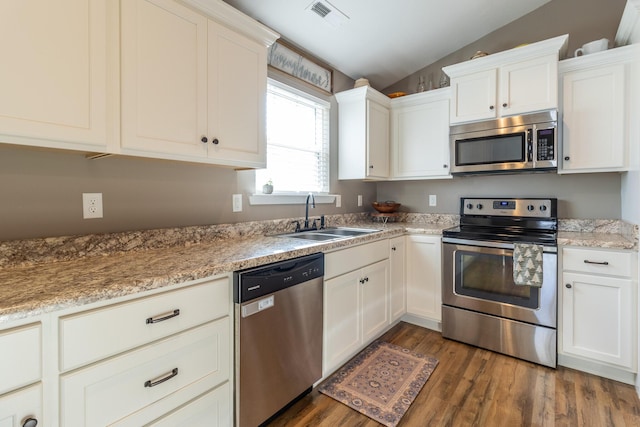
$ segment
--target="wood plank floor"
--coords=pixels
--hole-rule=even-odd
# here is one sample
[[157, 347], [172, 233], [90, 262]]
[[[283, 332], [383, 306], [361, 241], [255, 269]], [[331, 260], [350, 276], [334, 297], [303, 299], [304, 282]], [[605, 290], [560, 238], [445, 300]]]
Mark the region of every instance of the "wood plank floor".
[[[439, 364], [401, 421], [398, 427], [421, 426], [564, 426], [613, 427], [640, 426], [640, 403], [634, 387], [614, 381], [562, 367], [555, 370], [442, 338], [439, 333], [410, 324], [401, 322], [384, 335], [381, 339], [439, 359]], [[375, 427], [381, 424], [314, 390], [271, 422], [269, 426]]]

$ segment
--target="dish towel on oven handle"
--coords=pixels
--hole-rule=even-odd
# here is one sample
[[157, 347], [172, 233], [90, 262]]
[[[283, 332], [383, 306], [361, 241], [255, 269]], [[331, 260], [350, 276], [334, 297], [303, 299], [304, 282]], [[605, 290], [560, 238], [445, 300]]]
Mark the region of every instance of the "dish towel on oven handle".
[[541, 287], [543, 282], [543, 246], [530, 243], [514, 243], [513, 256], [513, 277], [515, 285], [526, 286]]

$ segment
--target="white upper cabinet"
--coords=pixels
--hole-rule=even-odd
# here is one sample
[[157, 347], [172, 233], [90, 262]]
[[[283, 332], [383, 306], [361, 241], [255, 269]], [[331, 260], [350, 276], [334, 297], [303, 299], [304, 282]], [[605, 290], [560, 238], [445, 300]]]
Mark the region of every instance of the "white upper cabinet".
[[565, 35], [551, 39], [449, 66], [443, 69], [451, 78], [451, 86], [452, 94], [450, 123], [470, 122], [554, 108], [558, 108], [558, 64], [559, 52], [566, 48], [568, 36]]
[[450, 90], [446, 88], [398, 98], [391, 101], [391, 151], [392, 179], [452, 178], [449, 172], [450, 157], [449, 142], [449, 110]]
[[107, 34], [108, 6], [106, 0], [60, 0], [55, 2], [47, 0], [3, 0], [0, 4], [0, 50], [2, 57], [0, 74], [0, 140], [7, 143], [67, 149], [103, 150], [107, 143]]
[[266, 162], [265, 129], [265, 105], [267, 72], [266, 45], [231, 30], [172, 0], [133, 0], [122, 3], [121, 23], [122, 31], [122, 153], [182, 160], [189, 160], [244, 167], [263, 167]]
[[629, 143], [638, 133], [638, 121], [634, 119], [638, 112], [638, 97], [631, 94], [639, 94], [638, 86], [640, 82], [637, 76], [640, 72], [640, 50], [637, 45], [624, 47], [567, 60], [560, 63], [562, 102], [562, 140], [559, 173], [599, 172], [628, 170], [630, 166], [629, 160], [633, 155], [634, 145]]
[[389, 177], [389, 139], [390, 99], [368, 86], [358, 88], [338, 93], [335, 95], [338, 102], [339, 126], [339, 151], [338, 155], [339, 167], [339, 179], [385, 179]]
[[128, 149], [196, 157], [207, 156], [207, 144], [200, 141], [207, 134], [207, 18], [171, 0], [130, 0], [122, 2], [121, 19], [122, 115], [122, 146], [124, 151]]

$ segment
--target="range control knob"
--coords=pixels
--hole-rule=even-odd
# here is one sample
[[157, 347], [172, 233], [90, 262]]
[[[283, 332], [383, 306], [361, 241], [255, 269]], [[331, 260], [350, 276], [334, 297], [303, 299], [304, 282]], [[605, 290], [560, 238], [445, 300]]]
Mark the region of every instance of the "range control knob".
[[547, 210], [547, 206], [545, 205], [541, 205], [540, 208], [540, 210], [544, 212], [545, 211]]
[[536, 208], [532, 205], [528, 205], [527, 208], [528, 211], [532, 211]]
[[479, 203], [476, 205], [476, 207], [479, 211], [480, 210], [483, 208], [483, 205]]
[[466, 206], [466, 208], [470, 210], [473, 209], [473, 205], [470, 203], [469, 202]]

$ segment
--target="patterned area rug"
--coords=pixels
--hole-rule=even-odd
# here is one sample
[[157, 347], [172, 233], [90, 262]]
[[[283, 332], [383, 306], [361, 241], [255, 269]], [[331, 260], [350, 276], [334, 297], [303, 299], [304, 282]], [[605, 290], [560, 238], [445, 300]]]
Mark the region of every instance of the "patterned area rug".
[[395, 427], [403, 416], [438, 364], [438, 360], [386, 342], [375, 341], [350, 361], [323, 382], [318, 388], [321, 393], [325, 394], [388, 427]]

